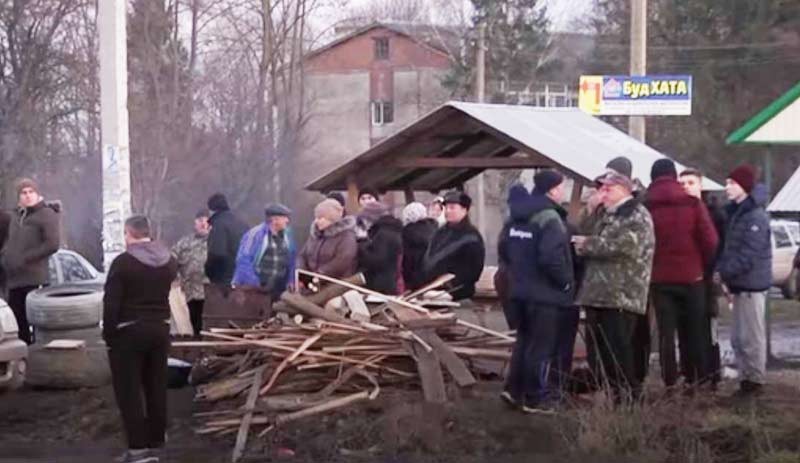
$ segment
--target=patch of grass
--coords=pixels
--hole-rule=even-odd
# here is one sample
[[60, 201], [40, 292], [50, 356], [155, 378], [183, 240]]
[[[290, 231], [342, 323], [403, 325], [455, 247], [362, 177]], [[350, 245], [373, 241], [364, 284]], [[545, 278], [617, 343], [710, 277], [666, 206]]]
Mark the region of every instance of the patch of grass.
[[779, 451], [775, 452], [771, 452], [763, 455], [758, 458], [755, 463], [800, 463], [800, 453], [788, 451]]

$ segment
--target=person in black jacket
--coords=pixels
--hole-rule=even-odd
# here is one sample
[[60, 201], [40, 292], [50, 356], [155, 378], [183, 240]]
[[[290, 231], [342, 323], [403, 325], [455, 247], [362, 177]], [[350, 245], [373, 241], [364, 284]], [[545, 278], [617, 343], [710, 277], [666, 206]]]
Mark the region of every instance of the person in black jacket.
[[569, 233], [566, 224], [566, 212], [559, 205], [564, 195], [564, 177], [556, 171], [547, 169], [536, 174], [534, 191], [528, 204], [522, 203], [523, 208], [512, 204], [512, 222], [499, 248], [502, 260], [508, 263], [511, 282], [511, 306], [518, 320], [517, 340], [514, 346], [506, 388], [502, 395], [503, 399], [526, 412], [535, 412], [539, 409], [548, 407], [561, 396], [556, 386], [558, 379], [554, 374], [558, 367], [559, 327], [561, 323], [561, 312], [572, 306], [574, 298], [574, 274]]
[[390, 215], [384, 215], [376, 220], [369, 229], [367, 239], [359, 243], [358, 258], [359, 266], [364, 273], [368, 289], [390, 295], [395, 295], [399, 294], [398, 282], [402, 244], [402, 222]]
[[445, 207], [446, 225], [439, 229], [433, 237], [424, 258], [424, 271], [427, 281], [431, 281], [445, 274], [454, 274], [455, 278], [445, 287], [455, 301], [471, 298], [475, 292], [475, 284], [478, 280], [483, 270], [485, 255], [485, 245], [479, 231], [471, 224], [468, 215], [472, 200], [467, 194], [458, 191], [447, 194], [444, 199]]
[[501, 230], [498, 240], [498, 269], [494, 277], [494, 285], [503, 309], [505, 318], [510, 329], [515, 330], [519, 327], [516, 310], [512, 307], [511, 298], [511, 277], [509, 273], [510, 262], [507, 254], [508, 234], [511, 227], [518, 221], [523, 221], [530, 217], [533, 205], [531, 199], [531, 195], [523, 184], [515, 184], [509, 189], [507, 201], [509, 217]]
[[402, 234], [403, 249], [402, 254], [402, 272], [406, 290], [415, 290], [428, 283], [422, 270], [424, 263], [424, 257], [433, 236], [439, 227], [435, 219], [428, 218], [427, 209], [424, 204], [417, 202], [409, 203], [403, 210], [402, 217], [404, 226]]
[[127, 250], [112, 261], [105, 284], [103, 303], [103, 336], [109, 348], [108, 353], [114, 391], [127, 437], [128, 449], [121, 461], [131, 463], [158, 463], [158, 451], [164, 446], [167, 421], [167, 359], [169, 347], [169, 322], [170, 318], [169, 297], [170, 288], [177, 275], [177, 263], [166, 246], [150, 240], [150, 224], [145, 216], [133, 216], [125, 222], [125, 238]]
[[207, 242], [207, 259], [205, 265], [205, 272], [211, 283], [224, 286], [230, 286], [235, 272], [237, 252], [242, 238], [249, 228], [247, 224], [242, 221], [230, 210], [226, 197], [220, 193], [216, 193], [209, 198], [207, 206], [212, 212], [212, 216], [208, 219], [211, 227]]

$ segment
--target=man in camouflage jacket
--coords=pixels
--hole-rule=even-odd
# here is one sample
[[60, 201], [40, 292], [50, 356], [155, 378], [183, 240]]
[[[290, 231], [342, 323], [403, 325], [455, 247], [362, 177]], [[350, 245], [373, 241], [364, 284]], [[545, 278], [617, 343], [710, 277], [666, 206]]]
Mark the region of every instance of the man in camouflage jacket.
[[575, 238], [576, 251], [585, 261], [585, 274], [576, 303], [586, 308], [589, 334], [589, 340], [597, 351], [598, 365], [594, 365], [597, 377], [606, 379], [614, 391], [618, 400], [628, 398], [623, 393], [628, 391], [636, 396], [640, 385], [635, 373], [633, 345], [632, 340], [635, 327], [645, 313], [655, 244], [653, 225], [649, 212], [632, 194], [634, 184], [628, 177], [612, 172], [599, 179], [601, 186], [601, 196], [605, 212], [596, 224], [592, 236]]
[[207, 211], [201, 211], [196, 214], [194, 225], [194, 233], [181, 238], [172, 250], [173, 255], [178, 263], [178, 275], [181, 288], [185, 295], [189, 309], [191, 322], [195, 336], [199, 336], [202, 329], [202, 312], [205, 298], [204, 289], [204, 284], [209, 282], [205, 274], [204, 268], [207, 258], [207, 243], [209, 231], [208, 215]]

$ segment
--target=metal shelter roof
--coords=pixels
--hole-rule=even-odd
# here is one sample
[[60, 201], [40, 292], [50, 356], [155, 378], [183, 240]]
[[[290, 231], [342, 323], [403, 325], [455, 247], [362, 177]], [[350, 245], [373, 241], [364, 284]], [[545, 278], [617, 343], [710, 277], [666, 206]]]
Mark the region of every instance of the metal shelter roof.
[[[350, 179], [362, 188], [369, 187], [385, 191], [400, 190], [439, 191], [457, 187], [486, 169], [514, 169], [556, 167], [584, 184], [604, 173], [606, 164], [615, 157], [626, 156], [633, 162], [633, 174], [646, 186], [650, 181], [650, 168], [655, 161], [666, 156], [606, 123], [575, 108], [543, 108], [526, 106], [449, 102], [308, 185], [308, 189], [316, 191], [345, 190]], [[722, 189], [721, 185], [706, 178], [705, 189]]]
[[770, 203], [767, 210], [772, 213], [796, 213], [800, 212], [800, 168], [798, 168], [774, 198]]
[[776, 144], [800, 144], [800, 81], [796, 85], [757, 114], [729, 136], [726, 141], [729, 144], [757, 143]]

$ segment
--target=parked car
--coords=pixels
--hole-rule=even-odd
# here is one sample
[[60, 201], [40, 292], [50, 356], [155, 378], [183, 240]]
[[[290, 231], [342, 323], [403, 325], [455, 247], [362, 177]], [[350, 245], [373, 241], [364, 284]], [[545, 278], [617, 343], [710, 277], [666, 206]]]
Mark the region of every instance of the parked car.
[[793, 264], [795, 256], [800, 248], [800, 223], [787, 220], [772, 220], [771, 222], [773, 257], [773, 286], [778, 287], [786, 298], [793, 298], [797, 295], [798, 285], [798, 270], [794, 268]]
[[101, 287], [105, 284], [106, 276], [104, 273], [100, 272], [87, 260], [79, 254], [71, 250], [61, 249], [49, 258], [49, 272], [50, 286], [58, 286], [66, 284], [73, 284], [95, 286]]
[[17, 389], [24, 384], [27, 367], [28, 348], [26, 344], [18, 338], [18, 325], [11, 309], [4, 300], [0, 299], [0, 391]]

